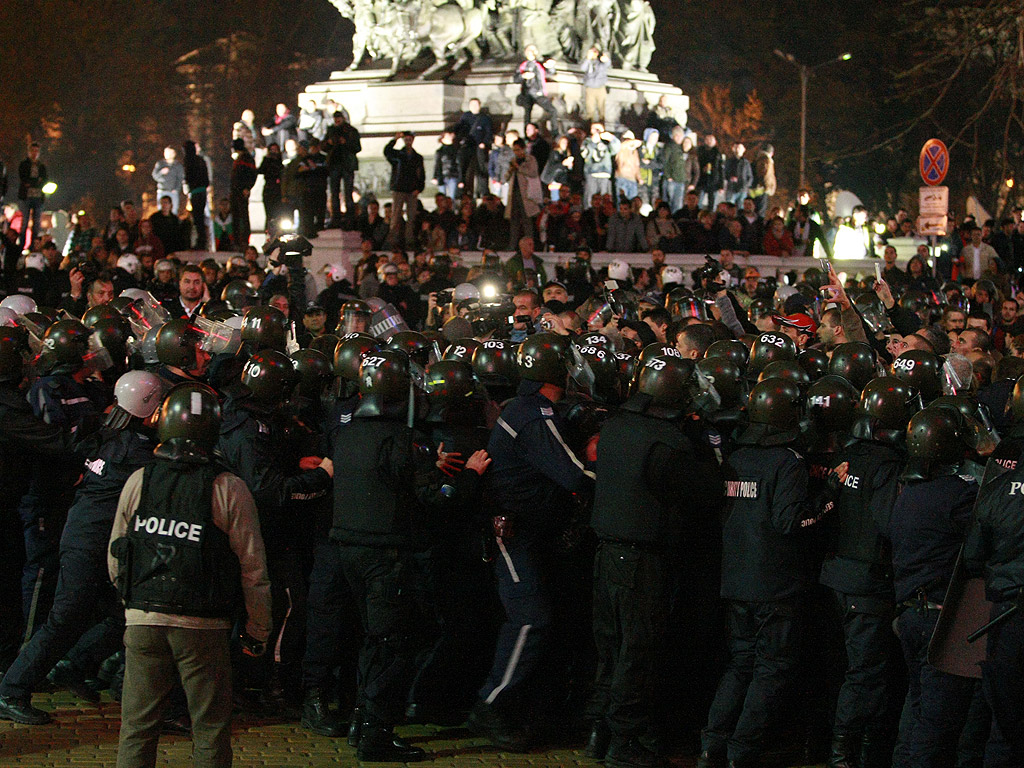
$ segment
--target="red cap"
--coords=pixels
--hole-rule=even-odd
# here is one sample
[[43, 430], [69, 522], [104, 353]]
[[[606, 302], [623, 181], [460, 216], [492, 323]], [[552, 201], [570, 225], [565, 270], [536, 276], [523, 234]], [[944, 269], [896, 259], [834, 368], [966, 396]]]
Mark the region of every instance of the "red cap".
[[795, 328], [804, 333], [811, 335], [815, 334], [817, 328], [817, 324], [812, 317], [804, 313], [795, 313], [787, 316], [775, 315], [772, 318], [775, 325]]

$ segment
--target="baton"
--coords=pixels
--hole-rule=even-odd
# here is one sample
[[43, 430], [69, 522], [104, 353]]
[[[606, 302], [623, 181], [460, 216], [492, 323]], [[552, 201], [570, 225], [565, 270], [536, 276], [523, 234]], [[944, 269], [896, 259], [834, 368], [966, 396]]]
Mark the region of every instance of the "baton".
[[967, 643], [973, 643], [979, 639], [996, 627], [1018, 612], [1020, 608], [1020, 603], [1013, 605], [1003, 613], [992, 619], [981, 627], [967, 636]]

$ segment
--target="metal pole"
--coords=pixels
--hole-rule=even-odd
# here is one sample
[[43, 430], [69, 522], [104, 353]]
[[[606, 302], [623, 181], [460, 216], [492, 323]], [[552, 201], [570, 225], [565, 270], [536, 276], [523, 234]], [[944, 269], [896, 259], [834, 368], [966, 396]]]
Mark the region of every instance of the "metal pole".
[[806, 156], [806, 125], [807, 103], [807, 88], [809, 76], [809, 68], [805, 65], [800, 65], [801, 91], [800, 135], [799, 179], [801, 188], [806, 188], [805, 162]]

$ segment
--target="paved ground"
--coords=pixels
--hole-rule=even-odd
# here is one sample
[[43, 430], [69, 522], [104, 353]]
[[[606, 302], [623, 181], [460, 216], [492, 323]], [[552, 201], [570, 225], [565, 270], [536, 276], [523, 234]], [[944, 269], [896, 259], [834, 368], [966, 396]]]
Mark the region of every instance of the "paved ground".
[[[58, 693], [34, 697], [36, 705], [54, 713], [55, 723], [46, 726], [30, 727], [0, 721], [0, 768], [108, 767], [115, 764], [119, 722], [119, 705], [106, 698], [97, 706], [83, 704], [69, 694]], [[341, 740], [312, 735], [294, 723], [238, 718], [234, 726], [234, 764], [239, 768], [263, 768], [336, 765], [358, 766], [353, 751]], [[436, 759], [424, 765], [440, 768], [557, 768], [564, 766], [599, 768], [598, 764], [585, 758], [581, 749], [540, 751], [524, 755], [502, 754], [460, 728], [441, 729], [429, 726], [411, 726], [400, 730], [405, 737], [434, 753]], [[190, 766], [190, 740], [185, 736], [171, 735], [161, 737], [159, 766]], [[692, 768], [692, 759], [672, 760], [673, 768]]]

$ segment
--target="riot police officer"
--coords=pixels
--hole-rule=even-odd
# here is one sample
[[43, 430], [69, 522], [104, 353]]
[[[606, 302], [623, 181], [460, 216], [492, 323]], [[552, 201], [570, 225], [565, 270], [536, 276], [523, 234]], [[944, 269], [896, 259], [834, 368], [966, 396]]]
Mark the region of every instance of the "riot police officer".
[[655, 765], [659, 757], [642, 741], [652, 729], [649, 707], [654, 682], [655, 661], [667, 619], [674, 559], [688, 560], [687, 550], [698, 545], [691, 533], [697, 522], [684, 520], [679, 507], [684, 499], [699, 499], [702, 507], [696, 516], [712, 516], [723, 487], [719, 465], [713, 454], [701, 445], [700, 425], [693, 419], [694, 397], [697, 387], [693, 361], [658, 355], [646, 362], [639, 374], [635, 393], [604, 426], [597, 450], [595, 501], [591, 524], [599, 540], [594, 566], [593, 628], [598, 657], [598, 671], [587, 713], [595, 721], [587, 755], [616, 768]]
[[891, 543], [895, 597], [900, 614], [896, 626], [908, 672], [908, 687], [894, 761], [914, 768], [934, 765], [939, 756], [954, 754], [972, 700], [975, 680], [939, 670], [928, 662], [928, 646], [964, 539], [979, 487], [973, 476], [959, 474], [964, 457], [967, 432], [963, 415], [950, 408], [927, 408], [913, 416], [907, 430], [908, 465], [902, 477], [906, 484], [897, 498], [885, 533]]
[[156, 334], [156, 352], [160, 365], [154, 372], [170, 386], [189, 381], [201, 381], [205, 375], [210, 362], [210, 354], [203, 349], [201, 335], [189, 319], [174, 319], [164, 324]]
[[508, 402], [491, 434], [487, 449], [494, 462], [488, 475], [488, 491], [495, 504], [494, 527], [495, 543], [500, 554], [494, 561], [499, 594], [506, 616], [497, 644], [493, 664], [468, 721], [469, 727], [505, 750], [522, 751], [529, 747], [526, 713], [533, 709], [526, 693], [551, 641], [552, 607], [546, 577], [552, 566], [549, 560], [561, 524], [567, 522], [571, 494], [589, 491], [594, 475], [567, 446], [562, 436], [564, 428], [554, 405], [564, 396], [567, 383], [566, 338], [548, 332], [529, 337], [518, 349], [518, 370], [522, 379], [517, 396]]
[[232, 619], [244, 605], [246, 621], [240, 644], [248, 655], [262, 655], [270, 629], [270, 590], [255, 503], [243, 480], [223, 470], [211, 458], [220, 433], [220, 408], [216, 393], [205, 384], [183, 383], [171, 390], [160, 408], [156, 461], [130, 476], [121, 494], [111, 534], [109, 571], [125, 604], [126, 663], [117, 768], [154, 767], [163, 709], [179, 677], [188, 699], [196, 762], [217, 765], [231, 764], [230, 724], [232, 703], [229, 641]]
[[792, 448], [799, 435], [803, 396], [795, 382], [771, 377], [753, 386], [748, 401], [748, 424], [737, 437], [737, 448], [726, 460], [721, 595], [727, 602], [730, 661], [717, 689], [702, 736], [702, 749], [698, 766], [720, 765], [725, 757], [738, 768], [757, 761], [772, 713], [797, 661], [799, 602], [811, 578], [801, 534], [802, 521], [816, 518], [826, 503], [827, 492], [813, 498], [808, 490], [809, 474], [804, 458]]
[[[108, 416], [102, 431], [88, 441], [86, 471], [68, 515], [60, 545], [60, 572], [53, 605], [45, 622], [24, 647], [0, 683], [0, 717], [31, 725], [49, 722], [49, 714], [30, 706], [30, 695], [57, 664], [56, 683], [92, 700], [97, 698], [84, 684], [85, 677], [96, 669], [102, 661], [121, 648], [123, 614], [110, 585], [106, 570], [106, 549], [119, 495], [129, 475], [152, 462], [155, 443], [152, 438], [154, 416], [163, 399], [166, 384], [151, 372], [128, 372], [119, 379], [115, 387], [116, 404]], [[100, 615], [102, 619], [94, 631], [82, 637]]]
[[474, 453], [467, 461], [465, 470], [450, 484], [434, 465], [434, 454], [409, 423], [411, 381], [407, 354], [384, 349], [364, 358], [360, 370], [360, 403], [334, 450], [334, 516], [330, 536], [338, 545], [339, 562], [357, 604], [364, 632], [364, 645], [360, 652], [358, 676], [359, 729], [349, 737], [358, 738], [357, 757], [365, 761], [410, 762], [426, 759], [425, 752], [394, 735], [393, 728], [403, 706], [413, 671], [410, 578], [412, 549], [421, 543], [427, 508], [442, 505], [464, 493], [474, 493], [476, 481], [489, 463], [485, 452]]
[[872, 767], [889, 764], [885, 743], [885, 710], [892, 641], [891, 627], [894, 613], [891, 554], [881, 532], [886, 528], [896, 496], [905, 458], [903, 448], [905, 427], [914, 408], [914, 391], [892, 378], [880, 378], [867, 383], [860, 400], [852, 430], [854, 440], [835, 453], [833, 467], [843, 465], [843, 477], [833, 510], [827, 518], [828, 534], [827, 554], [821, 568], [820, 582], [832, 590], [843, 630], [846, 654], [846, 673], [836, 704], [829, 768]]

